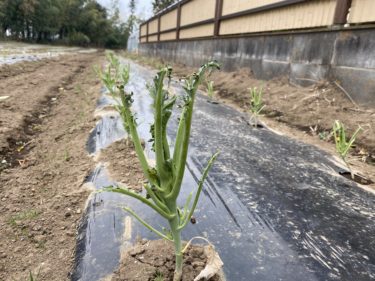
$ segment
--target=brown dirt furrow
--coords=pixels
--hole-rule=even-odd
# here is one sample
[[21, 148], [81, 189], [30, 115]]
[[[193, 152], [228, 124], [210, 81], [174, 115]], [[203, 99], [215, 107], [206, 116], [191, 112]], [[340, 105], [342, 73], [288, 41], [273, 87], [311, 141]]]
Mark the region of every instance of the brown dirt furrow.
[[[4, 151], [19, 150], [17, 165], [3, 170], [0, 176], [0, 266], [0, 281], [28, 280], [29, 271], [33, 272], [36, 280], [54, 280], [59, 281], [68, 280], [73, 260], [76, 240], [76, 226], [81, 217], [89, 191], [82, 186], [85, 177], [94, 166], [94, 162], [88, 155], [85, 148], [87, 138], [95, 123], [94, 116], [95, 105], [101, 87], [92, 69], [94, 64], [101, 64], [103, 60], [102, 53], [67, 56], [45, 62], [32, 72], [20, 73], [0, 80], [0, 92], [10, 96], [6, 101], [6, 106], [0, 105], [1, 128], [7, 127], [0, 134], [3, 149], [0, 155], [4, 159]], [[9, 140], [28, 142], [26, 147], [22, 142], [13, 147]]]
[[[0, 169], [17, 163], [18, 158], [22, 157], [23, 151], [28, 149], [33, 135], [39, 132], [39, 125], [48, 114], [53, 104], [57, 102], [60, 93], [66, 87], [72, 89], [70, 83], [73, 78], [81, 71], [84, 66], [85, 61], [77, 56], [66, 56], [57, 60], [53, 60], [40, 62], [36, 62], [37, 67], [32, 67], [29, 63], [22, 63], [5, 67], [7, 69], [22, 69], [24, 64], [35, 71], [32, 72], [18, 73], [7, 78], [1, 79], [0, 88], [1, 95], [9, 96], [9, 98], [0, 103], [0, 153], [2, 156]], [[9, 70], [8, 72], [14, 74], [14, 71]]]

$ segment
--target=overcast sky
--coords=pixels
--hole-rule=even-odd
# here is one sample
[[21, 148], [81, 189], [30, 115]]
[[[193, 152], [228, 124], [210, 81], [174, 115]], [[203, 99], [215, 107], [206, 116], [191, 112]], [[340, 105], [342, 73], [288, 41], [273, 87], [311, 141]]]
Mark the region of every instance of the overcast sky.
[[[152, 15], [152, 0], [136, 0], [137, 10], [137, 15], [143, 19], [146, 19]], [[129, 14], [129, 0], [119, 0], [121, 17], [123, 20], [127, 20], [126, 19]], [[97, 0], [99, 3], [106, 7], [110, 7], [111, 0]]]

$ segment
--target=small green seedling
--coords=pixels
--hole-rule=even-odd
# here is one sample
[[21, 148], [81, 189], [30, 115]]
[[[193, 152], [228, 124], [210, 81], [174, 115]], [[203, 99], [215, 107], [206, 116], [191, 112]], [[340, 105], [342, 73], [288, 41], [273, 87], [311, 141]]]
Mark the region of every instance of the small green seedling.
[[39, 268], [39, 270], [36, 276], [35, 277], [31, 271], [29, 271], [29, 281], [37, 281], [41, 268]]
[[207, 81], [207, 93], [210, 99], [212, 100], [214, 97], [214, 81]]
[[249, 89], [250, 93], [250, 112], [251, 114], [250, 123], [256, 127], [258, 126], [258, 119], [261, 113], [265, 106], [262, 99], [263, 97], [263, 92], [261, 88], [259, 89], [256, 87], [254, 87]]
[[30, 210], [26, 210], [19, 213], [11, 217], [8, 221], [8, 222], [11, 226], [16, 227], [17, 225], [17, 221], [21, 221], [32, 220], [36, 219], [39, 215], [40, 213], [37, 211], [32, 209]]
[[70, 154], [68, 149], [65, 149], [63, 159], [64, 157], [64, 161], [68, 162], [71, 158]]
[[[124, 102], [120, 96], [120, 92], [117, 89], [118, 87], [127, 85], [129, 81], [129, 74], [130, 70], [129, 66], [122, 66], [117, 56], [115, 56], [113, 52], [107, 52], [106, 55], [108, 64], [104, 72], [98, 68], [95, 70], [97, 74], [100, 78], [104, 85], [109, 91], [112, 96], [117, 103], [114, 107], [118, 112], [123, 120], [126, 120], [126, 109], [124, 105]], [[130, 131], [127, 122], [123, 121], [123, 125], [125, 130], [130, 137]]]
[[162, 273], [158, 271], [156, 273], [153, 281], [163, 281], [165, 280], [164, 277], [163, 273]]
[[175, 267], [174, 281], [180, 281], [182, 277], [183, 253], [182, 248], [181, 233], [191, 219], [196, 207], [206, 178], [210, 169], [218, 154], [213, 155], [203, 173], [194, 196], [192, 191], [188, 197], [183, 207], [178, 206], [177, 201], [181, 190], [187, 159], [194, 104], [198, 87], [204, 82], [206, 72], [220, 68], [216, 62], [209, 62], [205, 64], [195, 73], [185, 79], [183, 88], [185, 93], [177, 131], [177, 135], [173, 146], [171, 146], [167, 137], [167, 126], [172, 114], [172, 110], [178, 98], [170, 94], [164, 83], [165, 78], [170, 82], [172, 70], [170, 67], [164, 67], [157, 73], [152, 86], [149, 86], [151, 96], [154, 100], [154, 121], [150, 129], [153, 138], [151, 142], [155, 155], [156, 165], [152, 165], [146, 158], [138, 132], [136, 119], [132, 110], [133, 94], [126, 91], [125, 86], [129, 80], [129, 67], [122, 67], [117, 58], [112, 55], [108, 55], [109, 65], [104, 73], [100, 73], [101, 79], [112, 95], [120, 98], [120, 104], [118, 108], [125, 127], [133, 144], [147, 182], [144, 187], [148, 195], [143, 196], [125, 187], [115, 186], [105, 188], [104, 191], [109, 191], [132, 197], [138, 200], [154, 210], [168, 222], [170, 230], [164, 231], [159, 231], [146, 222], [131, 209], [127, 207], [123, 208], [136, 218], [139, 222], [162, 238], [174, 243], [176, 260]]
[[358, 128], [347, 143], [347, 140], [346, 135], [346, 131], [344, 126], [340, 121], [336, 120], [333, 125], [333, 134], [336, 146], [336, 150], [339, 155], [346, 165], [349, 170], [351, 174], [352, 179], [354, 179], [354, 175], [347, 160], [347, 156], [350, 150], [354, 145], [356, 138], [362, 129], [361, 127]]

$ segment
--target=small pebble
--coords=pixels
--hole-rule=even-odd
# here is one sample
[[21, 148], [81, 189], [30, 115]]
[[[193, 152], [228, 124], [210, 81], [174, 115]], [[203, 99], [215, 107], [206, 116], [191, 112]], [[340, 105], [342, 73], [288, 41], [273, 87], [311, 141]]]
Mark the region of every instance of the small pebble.
[[73, 237], [75, 236], [75, 233], [72, 231], [66, 231], [66, 233], [64, 233], [68, 236]]

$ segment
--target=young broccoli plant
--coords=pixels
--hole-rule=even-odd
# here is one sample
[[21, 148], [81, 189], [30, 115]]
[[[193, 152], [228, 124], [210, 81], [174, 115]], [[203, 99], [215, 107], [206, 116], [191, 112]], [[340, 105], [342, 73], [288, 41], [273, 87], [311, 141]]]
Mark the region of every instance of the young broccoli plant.
[[117, 103], [114, 107], [121, 117], [123, 121], [123, 125], [125, 130], [130, 137], [130, 130], [127, 124], [126, 119], [126, 109], [124, 105], [125, 103], [124, 97], [120, 95], [120, 91], [118, 91], [118, 87], [124, 86], [128, 84], [129, 80], [129, 74], [130, 70], [128, 65], [122, 66], [117, 56], [115, 56], [113, 52], [108, 52], [106, 55], [108, 63], [104, 72], [99, 69], [96, 69], [96, 73], [100, 78], [102, 82]]
[[250, 119], [250, 124], [251, 124], [255, 127], [259, 126], [258, 125], [259, 120], [258, 120], [261, 113], [265, 106], [262, 101], [263, 93], [262, 89], [259, 89], [256, 87], [249, 89], [250, 93], [250, 112], [251, 116]]
[[164, 80], [171, 77], [172, 69], [168, 67], [163, 67], [154, 78], [153, 85], [148, 88], [154, 100], [154, 123], [151, 127], [153, 147], [155, 154], [156, 165], [152, 166], [146, 159], [137, 129], [136, 120], [132, 111], [133, 94], [126, 92], [125, 86], [129, 79], [129, 67], [122, 68], [116, 59], [109, 58], [110, 67], [100, 77], [112, 95], [120, 97], [121, 103], [119, 107], [122, 119], [133, 143], [147, 182], [144, 186], [148, 196], [145, 197], [125, 187], [113, 186], [104, 190], [133, 197], [154, 210], [168, 222], [170, 231], [164, 232], [158, 230], [145, 221], [129, 207], [123, 209], [128, 212], [147, 228], [163, 238], [174, 243], [176, 260], [175, 267], [174, 281], [180, 281], [182, 276], [183, 253], [182, 248], [181, 233], [191, 219], [196, 207], [202, 190], [203, 184], [212, 165], [219, 153], [212, 156], [203, 172], [194, 196], [191, 192], [182, 208], [176, 202], [181, 190], [187, 159], [194, 104], [198, 88], [204, 81], [206, 72], [220, 68], [216, 62], [209, 62], [203, 65], [197, 72], [186, 78], [183, 86], [185, 93], [175, 141], [172, 150], [167, 137], [167, 126], [172, 114], [172, 110], [176, 102], [176, 96], [171, 96], [164, 85]]
[[346, 135], [346, 131], [344, 126], [340, 121], [336, 120], [333, 125], [333, 134], [336, 146], [336, 150], [347, 167], [348, 168], [351, 175], [352, 179], [354, 179], [354, 173], [353, 173], [347, 160], [347, 156], [350, 150], [354, 145], [356, 138], [362, 129], [361, 127], [358, 128], [347, 143], [347, 140]]

